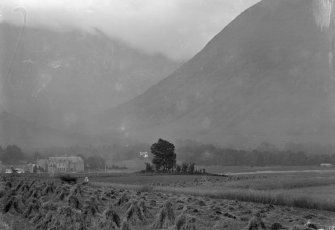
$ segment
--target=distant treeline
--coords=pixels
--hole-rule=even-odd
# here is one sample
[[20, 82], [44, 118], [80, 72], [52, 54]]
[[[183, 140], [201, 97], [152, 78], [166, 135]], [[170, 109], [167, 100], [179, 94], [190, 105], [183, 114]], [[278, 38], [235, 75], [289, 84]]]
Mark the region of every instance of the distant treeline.
[[238, 150], [230, 148], [222, 148], [212, 145], [206, 145], [193, 142], [189, 142], [181, 146], [177, 149], [178, 155], [178, 159], [181, 161], [186, 161], [190, 159], [198, 165], [213, 165], [236, 166], [289, 166], [312, 165], [319, 165], [322, 163], [330, 163], [335, 164], [335, 154], [327, 153], [307, 153], [301, 150], [296, 151], [290, 150], [278, 150], [273, 145], [267, 144], [262, 144], [259, 148], [252, 150]]
[[[319, 165], [322, 163], [330, 163], [335, 164], [335, 148], [332, 146], [326, 146], [314, 144], [298, 144], [290, 143], [284, 148], [280, 150], [273, 145], [268, 143], [264, 143], [254, 149], [248, 150], [242, 150], [235, 148], [226, 148], [208, 144], [204, 144], [192, 141], [177, 141], [176, 146], [177, 162], [193, 162], [197, 165], [214, 165], [237, 166], [270, 166], [311, 165]], [[104, 169], [106, 166], [106, 160], [113, 162], [117, 162], [126, 160], [141, 159], [140, 152], [150, 152], [150, 145], [139, 143], [115, 144], [100, 146], [90, 146], [57, 147], [46, 149], [33, 151], [23, 150], [17, 145], [0, 146], [0, 160], [5, 164], [17, 164], [21, 162], [33, 162], [39, 159], [51, 156], [57, 156], [68, 155], [81, 156], [84, 160], [86, 169]], [[153, 155], [149, 154], [150, 161]]]
[[9, 145], [5, 147], [1, 146], [0, 147], [0, 161], [5, 164], [16, 164], [27, 159], [27, 155], [23, 153], [23, 152], [20, 147], [19, 147], [15, 145]]

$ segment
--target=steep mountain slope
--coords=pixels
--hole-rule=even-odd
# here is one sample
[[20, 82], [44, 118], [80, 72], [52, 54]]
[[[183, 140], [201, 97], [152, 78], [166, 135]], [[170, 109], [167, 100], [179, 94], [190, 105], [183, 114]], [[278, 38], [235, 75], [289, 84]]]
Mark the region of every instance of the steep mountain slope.
[[312, 142], [329, 143], [333, 141], [335, 136], [335, 86], [333, 69], [334, 39], [334, 8], [332, 0], [264, 0], [244, 12], [225, 28], [198, 54], [174, 73], [133, 100], [104, 113], [98, 118], [100, 127], [110, 132], [117, 131], [127, 136], [132, 136], [152, 141], [158, 138], [189, 139], [220, 144], [232, 144], [242, 146], [250, 146], [266, 141], [278, 144], [289, 142]]
[[82, 119], [93, 115], [124, 102], [142, 93], [148, 88], [171, 73], [177, 68], [178, 64], [159, 55], [144, 54], [129, 47], [125, 44], [111, 39], [97, 29], [92, 34], [75, 30], [53, 31], [39, 28], [26, 28], [21, 35], [22, 28], [0, 23], [0, 73], [2, 86], [1, 95], [1, 102], [7, 111], [29, 121], [41, 123], [44, 125], [61, 129], [75, 126]]
[[60, 146], [64, 147], [69, 146], [82, 145], [90, 143], [91, 144], [99, 144], [108, 143], [99, 140], [98, 138], [91, 136], [82, 135], [75, 133], [69, 133], [49, 128], [38, 124], [25, 121], [14, 115], [4, 111], [0, 113], [0, 141], [1, 145], [6, 145], [15, 144], [26, 149], [46, 148], [56, 146]]

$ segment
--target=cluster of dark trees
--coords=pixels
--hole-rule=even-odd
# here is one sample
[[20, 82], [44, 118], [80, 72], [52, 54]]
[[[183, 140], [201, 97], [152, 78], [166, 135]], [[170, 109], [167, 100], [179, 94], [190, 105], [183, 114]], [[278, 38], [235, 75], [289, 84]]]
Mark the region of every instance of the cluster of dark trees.
[[184, 162], [180, 164], [177, 164], [168, 171], [157, 170], [157, 169], [154, 164], [151, 164], [147, 162], [145, 164], [145, 168], [144, 172], [150, 172], [148, 173], [159, 172], [164, 172], [182, 174], [205, 174], [207, 170], [203, 169], [198, 169], [195, 167], [195, 163], [188, 163]]
[[9, 145], [5, 147], [0, 146], [0, 161], [2, 161], [2, 163], [10, 165], [11, 164], [16, 164], [22, 161], [26, 160], [27, 157], [23, 152], [20, 147], [19, 147], [15, 145]]
[[152, 164], [146, 162], [145, 172], [157, 172], [170, 173], [175, 172], [173, 173], [188, 174], [205, 173], [205, 170], [201, 169], [201, 170], [196, 169], [195, 163], [187, 163], [185, 162], [180, 165], [176, 163], [176, 155], [175, 148], [174, 144], [160, 138], [157, 143], [154, 143], [151, 147], [151, 152], [153, 156], [152, 159]]
[[222, 148], [212, 145], [208, 145], [196, 143], [192, 143], [178, 147], [178, 156], [180, 160], [192, 159], [197, 165], [213, 165], [236, 166], [288, 166], [319, 165], [322, 163], [330, 163], [335, 164], [335, 154], [326, 153], [320, 154], [307, 153], [301, 150], [296, 151], [288, 150], [279, 150], [271, 145], [262, 144], [259, 148], [252, 150], [240, 150], [229, 148]]
[[151, 152], [153, 156], [152, 162], [155, 167], [155, 170], [158, 171], [168, 172], [173, 170], [176, 164], [176, 159], [175, 146], [171, 143], [165, 140], [161, 139], [159, 139], [157, 143], [154, 143], [151, 147]]
[[184, 162], [179, 165], [180, 164], [176, 164], [176, 168], [175, 169], [176, 173], [185, 174], [206, 174], [206, 170], [204, 169], [197, 169], [195, 163], [188, 163]]
[[83, 159], [84, 163], [85, 169], [90, 170], [95, 170], [104, 169], [106, 166], [106, 160], [100, 156], [97, 155], [91, 156], [86, 157], [82, 155], [77, 155], [79, 156]]

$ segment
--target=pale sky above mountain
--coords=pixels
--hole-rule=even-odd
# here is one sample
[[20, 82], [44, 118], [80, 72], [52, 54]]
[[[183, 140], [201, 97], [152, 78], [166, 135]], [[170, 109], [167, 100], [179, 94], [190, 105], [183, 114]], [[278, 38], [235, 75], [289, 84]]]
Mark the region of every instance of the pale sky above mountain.
[[190, 58], [200, 50], [202, 49], [204, 45], [245, 9], [258, 2], [260, 0], [0, 0], [0, 21], [5, 21], [14, 23], [18, 25], [23, 25], [23, 18], [26, 13], [26, 18], [27, 26], [42, 26], [54, 29], [75, 28], [80, 28], [88, 31], [92, 31], [92, 27], [96, 27], [103, 31], [112, 37], [123, 41], [135, 48], [150, 53], [161, 53], [170, 58], [177, 60], [185, 60]]

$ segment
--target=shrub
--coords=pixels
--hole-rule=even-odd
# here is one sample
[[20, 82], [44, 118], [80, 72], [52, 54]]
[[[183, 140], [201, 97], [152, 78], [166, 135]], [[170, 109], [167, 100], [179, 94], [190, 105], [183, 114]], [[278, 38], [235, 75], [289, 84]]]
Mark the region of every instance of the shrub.
[[176, 171], [178, 174], [181, 173], [181, 166], [177, 164], [176, 167]]
[[196, 218], [187, 214], [183, 213], [177, 218], [176, 223], [174, 229], [177, 230], [196, 230]]
[[73, 184], [77, 183], [77, 179], [79, 179], [70, 175], [62, 175], [58, 177], [60, 178], [59, 179], [63, 182]]
[[125, 219], [128, 223], [135, 225], [141, 224], [146, 222], [146, 218], [145, 215], [138, 205], [138, 202], [135, 200], [131, 200], [133, 201], [130, 201], [129, 207], [127, 211], [126, 210]]
[[151, 173], [149, 172], [154, 172], [154, 166], [151, 164], [147, 162], [145, 164], [145, 172]]
[[182, 162], [181, 169], [182, 174], [183, 173], [187, 173], [188, 165], [188, 164], [184, 162], [183, 164]]
[[189, 174], [194, 174], [195, 172], [195, 164], [193, 163], [189, 163], [188, 168], [188, 170], [187, 170]]
[[175, 214], [174, 212], [172, 203], [169, 201], [167, 201], [163, 206], [156, 217], [156, 219], [153, 224], [153, 229], [159, 229], [172, 227], [175, 223]]

